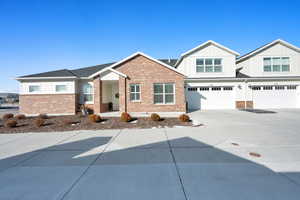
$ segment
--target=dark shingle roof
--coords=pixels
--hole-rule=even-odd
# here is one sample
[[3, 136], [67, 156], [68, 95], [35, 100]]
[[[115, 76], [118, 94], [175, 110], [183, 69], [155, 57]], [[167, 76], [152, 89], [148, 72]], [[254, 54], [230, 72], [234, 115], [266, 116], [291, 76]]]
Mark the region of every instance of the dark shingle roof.
[[72, 73], [79, 77], [87, 77], [105, 68], [110, 66], [115, 63], [108, 63], [106, 64], [96, 65], [94, 66], [82, 68], [77, 69], [73, 70], [70, 70]]
[[47, 72], [34, 74], [23, 76], [19, 77], [21, 78], [25, 78], [38, 77], [72, 77], [76, 76], [69, 70], [65, 69], [61, 70], [51, 71]]
[[[89, 67], [80, 68], [72, 70], [65, 69], [61, 70], [52, 71], [41, 73], [23, 76], [19, 77], [20, 78], [24, 78], [49, 77], [75, 77], [73, 76], [82, 77], [88, 77], [93, 74], [97, 72], [114, 64], [114, 61], [113, 63], [109, 63], [105, 64], [97, 65]], [[173, 67], [174, 67], [176, 62], [177, 62], [177, 59], [160, 59], [158, 60]]]
[[175, 67], [175, 65], [177, 61], [177, 59], [160, 59], [158, 60], [173, 67]]

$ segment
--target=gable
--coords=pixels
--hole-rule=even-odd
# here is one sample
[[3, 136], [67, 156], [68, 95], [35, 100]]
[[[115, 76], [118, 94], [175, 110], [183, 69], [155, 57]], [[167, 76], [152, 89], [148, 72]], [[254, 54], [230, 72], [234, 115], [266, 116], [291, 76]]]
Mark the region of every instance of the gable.
[[210, 43], [202, 47], [191, 52], [187, 55], [184, 57], [195, 56], [199, 57], [204, 56], [209, 56], [216, 57], [233, 56], [233, 54], [227, 51], [220, 47]]
[[114, 67], [114, 69], [121, 72], [122, 73], [126, 74], [129, 78], [129, 79], [134, 77], [136, 80], [137, 78], [144, 79], [155, 79], [160, 76], [164, 76], [170, 78], [177, 76], [184, 77], [184, 75], [176, 71], [171, 69], [156, 61], [148, 58], [143, 55], [137, 55]]
[[280, 39], [274, 41], [256, 49], [242, 56], [237, 59], [237, 63], [240, 63], [253, 57], [257, 55], [269, 55], [274, 54], [271, 56], [286, 55], [293, 55], [297, 53], [300, 53], [300, 48], [297, 47], [287, 42]]

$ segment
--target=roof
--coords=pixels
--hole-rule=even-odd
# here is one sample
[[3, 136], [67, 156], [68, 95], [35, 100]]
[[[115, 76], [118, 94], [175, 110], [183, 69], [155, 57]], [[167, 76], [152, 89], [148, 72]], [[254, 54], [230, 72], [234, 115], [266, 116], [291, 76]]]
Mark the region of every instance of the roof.
[[[109, 63], [92, 66], [88, 67], [80, 68], [72, 70], [65, 69], [52, 71], [34, 74], [23, 76], [18, 77], [17, 79], [42, 78], [48, 77], [47, 78], [70, 77], [70, 78], [75, 77], [83, 78], [84, 77], [88, 77], [95, 73], [108, 67], [116, 63], [117, 62], [111, 62], [113, 63]], [[173, 67], [174, 67], [175, 63], [176, 63], [177, 59], [159, 59], [159, 61], [160, 61]]]
[[[97, 72], [89, 76], [89, 78], [95, 77], [96, 76], [104, 72], [105, 71], [110, 70], [114, 72], [117, 72], [114, 69], [114, 68], [127, 61], [136, 57], [137, 56], [142, 56], [159, 64], [183, 76], [186, 76], [180, 72], [174, 67], [170, 65], [163, 62], [143, 53], [144, 52], [137, 52], [123, 59], [116, 63], [112, 64], [112, 65]], [[123, 74], [122, 74], [123, 76], [125, 75]], [[164, 60], [166, 60], [165, 58]]]
[[74, 75], [70, 70], [64, 69], [60, 70], [52, 71], [41, 73], [34, 74], [18, 77], [21, 78], [29, 78], [46, 77], [75, 77], [75, 73]]
[[228, 48], [214, 41], [210, 40], [209, 40], [205, 42], [192, 49], [191, 49], [186, 52], [182, 54], [181, 55], [180, 59], [178, 59], [175, 65], [175, 67], [182, 61], [184, 57], [192, 53], [209, 45], [211, 45], [211, 44], [216, 46], [228, 52], [237, 56], [241, 55], [239, 53]]
[[279, 43], [298, 52], [300, 52], [300, 48], [297, 47], [281, 39], [277, 39], [262, 46], [242, 56], [237, 59], [237, 63], [241, 62], [261, 52]]

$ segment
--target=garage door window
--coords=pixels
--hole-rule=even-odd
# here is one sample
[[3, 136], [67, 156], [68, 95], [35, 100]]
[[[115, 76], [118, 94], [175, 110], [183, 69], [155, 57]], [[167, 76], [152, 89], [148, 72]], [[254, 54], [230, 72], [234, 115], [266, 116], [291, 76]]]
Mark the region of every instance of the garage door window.
[[233, 90], [233, 88], [231, 87], [224, 87], [223, 90], [228, 91]]
[[263, 90], [272, 90], [273, 88], [273, 86], [263, 86]]
[[188, 88], [188, 91], [197, 91], [197, 88]]
[[261, 87], [259, 86], [253, 86], [252, 89], [255, 90], [261, 90]]
[[283, 86], [275, 86], [275, 90], [284, 90], [285, 87]]
[[293, 90], [297, 89], [297, 86], [295, 85], [291, 85], [287, 86], [288, 91], [289, 90]]
[[221, 89], [221, 87], [212, 87], [212, 91], [220, 91]]
[[208, 91], [209, 89], [209, 87], [200, 87], [199, 90], [202, 91]]

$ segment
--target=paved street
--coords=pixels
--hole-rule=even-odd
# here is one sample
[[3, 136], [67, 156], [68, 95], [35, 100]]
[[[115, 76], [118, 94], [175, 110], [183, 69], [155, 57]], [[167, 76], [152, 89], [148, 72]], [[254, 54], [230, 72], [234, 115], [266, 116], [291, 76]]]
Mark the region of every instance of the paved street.
[[[7, 200], [19, 199], [26, 200], [98, 199], [111, 200], [127, 199], [134, 200], [196, 200], [200, 199], [233, 200], [266, 200], [299, 199], [300, 193], [300, 125], [299, 120], [300, 110], [271, 110], [274, 112], [258, 113], [233, 110], [235, 111], [207, 111], [190, 113], [193, 119], [202, 122], [204, 126], [192, 128], [175, 128], [119, 130], [85, 131], [54, 133], [0, 134], [0, 199]], [[260, 154], [261, 157], [250, 156], [250, 152]]]

